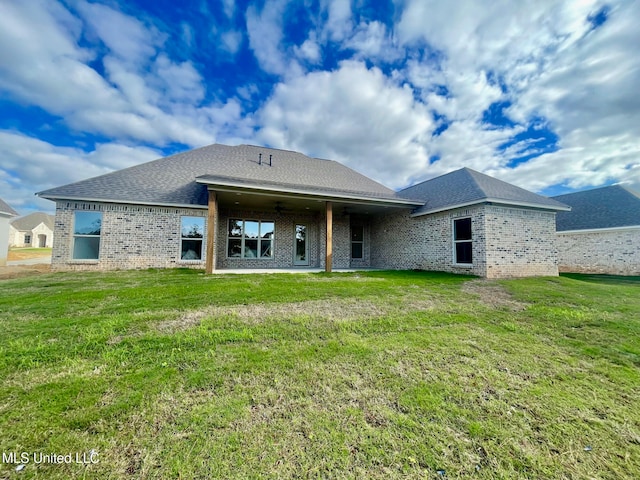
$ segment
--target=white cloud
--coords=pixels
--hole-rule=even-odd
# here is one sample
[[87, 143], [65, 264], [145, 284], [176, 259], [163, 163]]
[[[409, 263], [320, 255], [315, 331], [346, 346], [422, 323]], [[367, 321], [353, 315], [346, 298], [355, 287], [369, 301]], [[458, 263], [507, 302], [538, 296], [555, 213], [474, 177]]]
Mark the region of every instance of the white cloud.
[[234, 16], [235, 12], [235, 0], [222, 0], [224, 13], [226, 14], [228, 18], [232, 18]]
[[97, 145], [93, 151], [87, 152], [77, 148], [55, 146], [46, 142], [11, 131], [0, 130], [0, 155], [3, 160], [0, 169], [0, 187], [4, 198], [23, 214], [29, 209], [52, 210], [54, 206], [52, 202], [34, 197], [35, 192], [106, 173], [160, 157], [159, 152], [145, 147], [131, 147], [120, 144], [109, 144]]
[[414, 101], [413, 93], [409, 87], [396, 84], [386, 78], [378, 68], [369, 69], [361, 62], [350, 61], [342, 63], [337, 71], [310, 73], [278, 85], [272, 96], [258, 115], [262, 128], [257, 136], [270, 145], [298, 150], [317, 156], [339, 160], [390, 186], [403, 186], [414, 171], [423, 169], [428, 163], [427, 145], [434, 126], [431, 116], [421, 103]]
[[[97, 54], [78, 46], [82, 22], [57, 3], [45, 2], [42, 9], [32, 9], [26, 4], [1, 4], [0, 27], [0, 89], [29, 105], [37, 105], [52, 114], [60, 116], [70, 127], [82, 132], [98, 133], [116, 140], [130, 140], [146, 142], [159, 146], [175, 141], [194, 147], [244, 135], [245, 126], [250, 120], [240, 118], [234, 99], [211, 103], [204, 101], [206, 93], [204, 80], [191, 61], [175, 62], [164, 52], [155, 53], [164, 36], [155, 29], [102, 5], [80, 2], [78, 8], [91, 16], [92, 27], [109, 49], [101, 59], [104, 69], [104, 77], [86, 63]], [[235, 122], [239, 132], [234, 132], [231, 122]], [[107, 25], [105, 19], [115, 23]]]
[[315, 32], [311, 32], [308, 38], [304, 41], [302, 45], [294, 47], [294, 53], [296, 57], [304, 61], [314, 64], [318, 63], [321, 59], [321, 49], [318, 43]]
[[230, 30], [225, 32], [220, 35], [221, 43], [224, 50], [233, 56], [237, 53], [242, 45], [243, 37], [242, 33], [234, 30]]
[[89, 3], [80, 1], [75, 5], [84, 20], [107, 47], [112, 54], [129, 63], [139, 65], [147, 61], [163, 43], [166, 37], [153, 26], [145, 26], [140, 20], [124, 14], [108, 6], [96, 3]]
[[159, 84], [162, 98], [164, 102], [174, 102], [174, 101], [197, 105], [204, 99], [205, 91], [203, 79], [198, 71], [193, 67], [192, 63], [188, 61], [176, 63], [169, 59], [166, 54], [159, 54], [155, 60], [152, 69], [152, 75], [147, 82], [151, 85]]
[[[78, 21], [56, 3], [45, 2], [38, 8], [26, 8], [27, 4], [3, 2], [0, 7], [0, 89], [9, 92], [26, 103], [38, 105], [55, 114], [62, 115], [78, 108], [88, 108], [95, 105], [113, 108], [123, 107], [122, 97], [100, 75], [84, 63], [93, 57], [88, 50], [77, 47]], [[71, 29], [62, 28], [63, 25], [72, 25]]]
[[[603, 9], [604, 3], [598, 0], [565, 2], [551, 1], [500, 2], [489, 4], [466, 0], [444, 2], [409, 0], [403, 10], [396, 32], [403, 45], [411, 50], [426, 47], [427, 59], [409, 61], [405, 76], [422, 94], [422, 98], [429, 107], [454, 123], [431, 143], [431, 149], [441, 154], [440, 168], [453, 168], [465, 163], [536, 191], [562, 182], [571, 188], [582, 188], [638, 176], [637, 157], [640, 150], [640, 101], [636, 91], [640, 80], [640, 57], [636, 52], [640, 37], [635, 20], [640, 17], [640, 4], [632, 1], [619, 1], [608, 10], [606, 23], [595, 29], [587, 18]], [[542, 155], [512, 169], [507, 166], [512, 157], [521, 154], [516, 148], [528, 146], [524, 142], [505, 150], [495, 148], [529, 125], [541, 119], [559, 136], [558, 151]], [[482, 122], [482, 114], [491, 103], [510, 101], [512, 106], [504, 112], [521, 126], [490, 132]], [[444, 86], [445, 94], [437, 94]]]
[[399, 48], [396, 41], [391, 36], [383, 23], [376, 21], [370, 22], [361, 22], [350, 37], [345, 40], [342, 48], [355, 50], [355, 58], [362, 59], [389, 61], [393, 61], [401, 58], [404, 54], [403, 50]]
[[195, 46], [195, 38], [196, 34], [194, 28], [186, 22], [181, 22], [180, 26], [181, 30], [181, 38], [184, 43], [187, 47], [192, 48]]
[[262, 69], [266, 72], [281, 75], [285, 73], [289, 64], [280, 48], [283, 36], [283, 16], [285, 8], [287, 4], [287, 0], [267, 0], [264, 5], [261, 12], [252, 4], [247, 10], [246, 15], [246, 22], [250, 46]]
[[321, 0], [321, 9], [326, 12], [327, 20], [324, 26], [324, 33], [331, 41], [338, 42], [342, 41], [350, 34], [353, 28], [351, 5], [351, 0]]

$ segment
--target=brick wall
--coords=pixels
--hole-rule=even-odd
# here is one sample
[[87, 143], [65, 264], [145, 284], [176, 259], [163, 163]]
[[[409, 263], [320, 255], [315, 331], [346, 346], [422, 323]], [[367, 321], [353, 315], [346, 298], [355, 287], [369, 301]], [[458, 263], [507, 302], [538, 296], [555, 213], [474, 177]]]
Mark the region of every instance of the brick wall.
[[[555, 217], [553, 213], [488, 205], [478, 206], [412, 218], [407, 211], [396, 210], [387, 215], [364, 219], [334, 212], [333, 225], [333, 268], [367, 267], [398, 269], [425, 269], [492, 277], [557, 275], [555, 243]], [[199, 261], [180, 261], [181, 216], [203, 217], [206, 223], [207, 210], [199, 208], [177, 208], [86, 202], [59, 202], [57, 206], [52, 266], [54, 270], [95, 270], [181, 267], [204, 268], [206, 237], [203, 241], [203, 259]], [[297, 223], [308, 225], [309, 266], [323, 268], [325, 263], [326, 221], [324, 212], [312, 213], [282, 213], [220, 208], [216, 229], [216, 268], [290, 268], [293, 264], [294, 230]], [[227, 258], [227, 231], [229, 218], [275, 222], [273, 259]], [[102, 229], [99, 260], [72, 260], [73, 235], [71, 230], [75, 210], [102, 212]], [[473, 236], [473, 265], [453, 265], [453, 219], [471, 217]], [[364, 259], [351, 261], [350, 225], [352, 221], [365, 225]]]
[[[57, 202], [54, 234], [56, 238], [52, 254], [52, 269], [57, 270], [100, 270], [179, 267], [204, 268], [206, 251], [206, 209], [176, 208], [89, 202]], [[309, 244], [309, 267], [325, 267], [326, 223], [325, 213], [282, 213], [247, 210], [237, 210], [221, 207], [218, 212], [215, 249], [217, 269], [246, 268], [289, 268], [293, 266], [294, 230], [296, 224], [305, 224], [307, 228], [307, 240]], [[227, 257], [227, 238], [228, 222], [229, 218], [269, 221], [274, 221], [274, 259], [248, 259]], [[75, 211], [91, 211], [102, 212], [102, 225], [100, 243], [99, 260], [72, 260], [73, 237], [72, 230]], [[202, 261], [180, 261], [181, 216], [201, 217], [205, 219], [205, 237], [203, 241]], [[350, 268], [350, 220], [348, 216], [338, 215], [334, 211], [333, 253], [333, 268]]]
[[513, 208], [494, 205], [486, 205], [484, 213], [486, 237], [486, 265], [488, 278], [520, 277], [527, 276], [558, 276], [557, 257], [555, 238], [555, 213], [530, 209]]
[[561, 272], [596, 273], [624, 275], [640, 275], [640, 228], [633, 228], [624, 230], [613, 230], [597, 232], [573, 233], [557, 232], [558, 263]]
[[[378, 268], [401, 269], [418, 269], [443, 271], [484, 276], [486, 272], [484, 258], [484, 214], [483, 205], [411, 218], [409, 211], [396, 212], [374, 219], [371, 226], [371, 265]], [[473, 265], [465, 266], [453, 265], [453, 235], [452, 228], [454, 219], [471, 217], [473, 236]]]
[[[558, 275], [555, 243], [555, 213], [487, 205], [476, 206], [412, 218], [408, 212], [391, 214], [377, 218], [372, 223], [372, 242], [371, 265], [380, 268], [433, 270], [469, 274], [492, 278], [524, 276]], [[458, 218], [471, 218], [473, 241], [472, 250], [473, 264], [468, 266], [454, 265], [453, 221]]]
[[[205, 217], [205, 233], [206, 231], [206, 209], [176, 208], [92, 202], [57, 202], [54, 234], [55, 238], [52, 254], [52, 270], [99, 270], [182, 267], [204, 268], [204, 261], [180, 261], [181, 216]], [[99, 260], [72, 260], [73, 236], [72, 229], [75, 211], [91, 211], [102, 212], [102, 223]]]
[[[309, 267], [319, 267], [324, 265], [324, 239], [320, 238], [325, 229], [320, 227], [324, 222], [324, 215], [314, 214], [304, 214], [267, 212], [258, 210], [245, 210], [220, 208], [217, 231], [216, 258], [216, 268], [223, 269], [250, 268], [289, 268], [293, 266], [294, 256], [294, 242], [295, 226], [300, 223], [307, 226], [307, 236], [309, 260]], [[274, 222], [274, 259], [254, 259], [227, 257], [228, 221], [232, 218], [236, 219], [268, 221]]]

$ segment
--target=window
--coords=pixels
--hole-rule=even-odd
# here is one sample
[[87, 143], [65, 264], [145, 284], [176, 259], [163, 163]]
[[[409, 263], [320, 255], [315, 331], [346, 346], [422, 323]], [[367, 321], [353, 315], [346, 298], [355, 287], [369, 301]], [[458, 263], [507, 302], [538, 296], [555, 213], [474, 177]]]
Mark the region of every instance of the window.
[[181, 260], [201, 260], [202, 256], [204, 224], [204, 218], [200, 217], [183, 216], [181, 219]]
[[472, 225], [471, 218], [454, 219], [454, 264], [472, 264]]
[[364, 229], [362, 225], [355, 225], [351, 227], [351, 259], [362, 259], [363, 257]]
[[229, 223], [227, 243], [227, 256], [231, 258], [243, 258], [247, 259], [256, 258], [273, 258], [274, 221], [262, 221], [235, 219], [230, 219]]
[[24, 239], [24, 243], [27, 244], [31, 244], [31, 235], [27, 234], [25, 234]]
[[76, 211], [74, 219], [73, 254], [73, 259], [84, 260], [97, 260], [99, 256], [101, 228], [102, 212]]

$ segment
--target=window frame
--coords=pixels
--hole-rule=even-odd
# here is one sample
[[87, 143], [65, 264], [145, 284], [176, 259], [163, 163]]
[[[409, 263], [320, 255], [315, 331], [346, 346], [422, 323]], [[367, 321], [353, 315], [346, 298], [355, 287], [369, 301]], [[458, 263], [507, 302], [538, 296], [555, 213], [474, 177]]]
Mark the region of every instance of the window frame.
[[[89, 210], [74, 210], [71, 240], [72, 242], [71, 251], [71, 260], [74, 262], [98, 262], [100, 259], [100, 254], [102, 242], [101, 241], [103, 215], [103, 211]], [[76, 233], [77, 218], [78, 214], [86, 214], [98, 214], [100, 217], [100, 232], [98, 235], [92, 234], [80, 234]], [[80, 238], [98, 238], [98, 243], [97, 254], [95, 258], [76, 258], [76, 240]]]
[[[474, 255], [473, 254], [473, 222], [471, 216], [465, 216], [452, 219], [452, 239], [453, 249], [452, 253], [453, 257], [453, 265], [461, 267], [471, 267], [474, 265], [473, 260]], [[459, 244], [470, 244], [471, 262], [458, 262], [457, 245]], [[469, 226], [470, 238], [461, 239], [457, 239], [456, 236], [457, 230], [456, 226], [456, 222], [462, 221], [467, 219], [469, 222]]]
[[[358, 225], [351, 225], [350, 234], [350, 258], [353, 260], [364, 260], [364, 246], [365, 230], [364, 225], [360, 224]], [[353, 256], [353, 247], [356, 243], [360, 245], [360, 251], [361, 255], [358, 257]], [[353, 240], [354, 236], [354, 228], [358, 228], [361, 229], [361, 240]]]
[[31, 244], [31, 234], [25, 234], [24, 237], [24, 244]]
[[[191, 263], [195, 263], [204, 261], [204, 253], [206, 225], [206, 218], [192, 215], [180, 215], [180, 239], [179, 246], [178, 259], [180, 262]], [[188, 219], [197, 219], [202, 221], [202, 228], [201, 237], [185, 237], [183, 234], [183, 220]], [[196, 259], [187, 259], [183, 258], [183, 241], [200, 241], [200, 258]]]
[[[269, 261], [275, 259], [275, 242], [276, 222], [273, 220], [268, 220], [248, 218], [229, 217], [227, 223], [225, 249], [225, 255], [227, 259], [247, 261], [256, 260], [265, 260]], [[257, 238], [248, 238], [245, 234], [246, 228], [245, 226], [247, 222], [254, 222], [258, 224], [258, 234]], [[246, 256], [246, 240], [258, 241], [256, 251], [258, 255], [254, 257]], [[230, 240], [240, 240], [240, 256], [235, 256], [229, 255]], [[241, 230], [239, 236], [230, 236], [230, 228], [231, 222], [241, 222]], [[271, 238], [263, 238], [263, 224], [272, 224]], [[263, 244], [270, 244], [271, 256], [262, 256]]]

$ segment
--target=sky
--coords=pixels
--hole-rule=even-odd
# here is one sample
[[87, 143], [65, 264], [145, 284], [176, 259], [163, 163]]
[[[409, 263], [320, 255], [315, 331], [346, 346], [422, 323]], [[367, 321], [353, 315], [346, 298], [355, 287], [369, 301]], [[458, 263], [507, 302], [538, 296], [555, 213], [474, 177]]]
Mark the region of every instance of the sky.
[[640, 2], [636, 0], [607, 1], [481, 0], [262, 0], [258, 1], [152, 0], [0, 0], [0, 196], [23, 215], [35, 210], [53, 211], [54, 203], [34, 196], [36, 192], [213, 143], [261, 145], [298, 151], [314, 157], [334, 159], [396, 190], [465, 166], [548, 196], [618, 183], [640, 186]]

